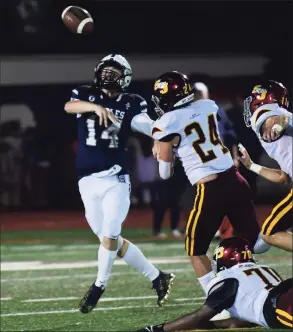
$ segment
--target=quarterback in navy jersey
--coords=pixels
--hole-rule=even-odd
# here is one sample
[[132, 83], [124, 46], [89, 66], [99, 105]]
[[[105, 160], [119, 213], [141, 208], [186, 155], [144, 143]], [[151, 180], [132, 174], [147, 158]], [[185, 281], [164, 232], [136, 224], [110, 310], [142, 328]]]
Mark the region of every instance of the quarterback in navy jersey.
[[130, 205], [130, 183], [127, 168], [126, 144], [132, 130], [151, 136], [153, 122], [147, 114], [147, 103], [141, 96], [124, 92], [131, 82], [132, 72], [130, 65], [122, 55], [112, 54], [103, 58], [96, 66], [93, 84], [81, 86], [72, 91], [71, 100], [65, 104], [65, 111], [72, 114], [76, 114], [78, 129], [78, 146], [76, 162], [79, 189], [85, 209], [86, 218], [92, 230], [97, 236], [101, 243], [98, 250], [98, 271], [96, 280], [91, 286], [78, 305], [81, 313], [88, 313], [93, 310], [104, 292], [111, 274], [113, 263], [117, 256], [121, 258], [151, 280], [158, 297], [157, 303], [161, 307], [168, 296], [175, 276], [171, 274], [165, 274], [152, 265], [135, 245], [120, 236], [121, 227], [128, 213]]
[[104, 92], [94, 85], [85, 85], [73, 90], [71, 100], [78, 100], [89, 101], [95, 104], [102, 105], [117, 118], [117, 122], [112, 123], [106, 128], [104, 124], [100, 125], [98, 115], [92, 112], [91, 113], [77, 114], [78, 135], [79, 143], [76, 164], [78, 177], [81, 178], [97, 172], [106, 171], [111, 169], [111, 173], [120, 174], [127, 174], [127, 167], [126, 144], [132, 130], [138, 131], [150, 135], [149, 129], [152, 124], [152, 120], [147, 116], [147, 103], [143, 98], [137, 95], [126, 93], [121, 93], [117, 98], [112, 99]]

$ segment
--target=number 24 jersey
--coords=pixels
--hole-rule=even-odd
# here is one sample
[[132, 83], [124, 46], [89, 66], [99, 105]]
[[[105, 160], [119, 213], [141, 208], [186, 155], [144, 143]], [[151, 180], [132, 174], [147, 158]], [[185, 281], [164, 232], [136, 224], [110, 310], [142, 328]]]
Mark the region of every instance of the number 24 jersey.
[[154, 123], [152, 131], [153, 139], [161, 141], [167, 141], [171, 139], [175, 136], [179, 136], [180, 140], [179, 145], [177, 150], [177, 154], [181, 161], [191, 184], [193, 185], [201, 179], [207, 176], [225, 171], [233, 166], [233, 161], [228, 148], [224, 146], [220, 138], [218, 129], [217, 118], [218, 107], [214, 101], [207, 99], [203, 99], [195, 102], [184, 108], [179, 109], [166, 113]]

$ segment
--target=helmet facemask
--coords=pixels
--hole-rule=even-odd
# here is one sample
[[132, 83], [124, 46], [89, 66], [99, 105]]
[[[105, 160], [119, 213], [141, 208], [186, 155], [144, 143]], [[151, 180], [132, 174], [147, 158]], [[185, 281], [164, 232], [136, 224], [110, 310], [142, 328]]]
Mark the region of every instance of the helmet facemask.
[[250, 108], [251, 103], [252, 101], [252, 97], [250, 96], [244, 100], [244, 109], [243, 113], [244, 121], [247, 127], [251, 127], [251, 120], [252, 114]]
[[151, 98], [151, 99], [155, 106], [154, 109], [159, 118], [163, 116], [165, 113], [163, 109], [159, 106], [159, 99], [158, 97], [153, 95]]
[[119, 55], [109, 55], [104, 58], [98, 63], [95, 69], [95, 74], [94, 83], [98, 88], [117, 91], [117, 92], [121, 92], [125, 90], [129, 85], [131, 81], [132, 76], [132, 72], [131, 68], [129, 64], [125, 58]]
[[121, 91], [122, 89], [120, 83], [120, 82], [123, 77], [123, 69], [116, 64], [105, 63], [104, 65], [99, 68], [96, 72], [95, 77], [95, 84], [100, 88], [102, 88], [110, 90]]

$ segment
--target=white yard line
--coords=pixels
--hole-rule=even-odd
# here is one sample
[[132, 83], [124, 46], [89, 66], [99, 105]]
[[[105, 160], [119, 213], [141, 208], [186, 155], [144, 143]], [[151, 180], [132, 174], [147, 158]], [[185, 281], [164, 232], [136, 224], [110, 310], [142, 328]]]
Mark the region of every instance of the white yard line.
[[181, 298], [173, 299], [173, 301], [183, 302], [186, 301], [200, 300], [204, 300], [207, 298], [205, 297], [191, 297], [187, 298]]
[[[34, 302], [55, 302], [69, 300], [76, 300], [81, 298], [79, 297], [59, 297], [55, 298], [48, 298], [32, 299], [22, 300], [21, 302], [31, 303]], [[126, 300], [138, 300], [151, 299], [155, 299], [158, 297], [156, 296], [139, 296], [137, 297], [118, 297], [106, 298], [102, 298], [98, 301], [101, 302], [121, 301]]]
[[[32, 251], [36, 254], [36, 251], [47, 251], [54, 252], [54, 251], [58, 252], [63, 251], [64, 253], [69, 252], [84, 251], [94, 249], [98, 249], [99, 244], [84, 244], [80, 244], [70, 245], [66, 245], [62, 246], [53, 244], [51, 245], [3, 245], [0, 247], [2, 252], [7, 250], [8, 252], [7, 254], [18, 252], [23, 253], [24, 251], [28, 252]], [[180, 249], [180, 248], [184, 249], [184, 242], [176, 243], [172, 243], [158, 244], [151, 242], [147, 242], [145, 243], [135, 243], [138, 247], [147, 249], [152, 251], [155, 250], [157, 251], [158, 248], [175, 249]]]
[[0, 301], [5, 301], [12, 300], [12, 298], [10, 297], [2, 297], [1, 296]]
[[[67, 269], [72, 269], [97, 267], [97, 260], [91, 261], [64, 262], [53, 263], [38, 261], [33, 261], [11, 262], [2, 262], [0, 268], [2, 272], [7, 271], [21, 271], [44, 270]], [[149, 261], [154, 264], [184, 264], [189, 262], [189, 259], [184, 256], [175, 256], [171, 258], [169, 257], [150, 257]], [[272, 263], [266, 262], [267, 265], [274, 267], [283, 266], [287, 266], [291, 265], [290, 259], [285, 261]], [[122, 260], [116, 260], [114, 263], [115, 266], [124, 266], [127, 264]]]
[[[38, 261], [33, 261], [11, 262], [2, 262], [0, 268], [2, 272], [7, 271], [20, 271], [43, 270], [68, 269], [88, 268], [93, 267], [97, 267], [97, 260], [91, 261], [66, 262], [53, 263]], [[168, 257], [157, 257], [149, 258], [149, 261], [154, 264], [176, 264], [176, 263], [180, 264], [185, 263], [190, 261], [185, 256], [176, 256], [172, 258]], [[126, 265], [126, 263], [122, 260], [116, 260], [113, 264], [117, 266]]]
[[[130, 301], [134, 300], [134, 301], [138, 300], [153, 299], [157, 299], [157, 296], [138, 296], [136, 297], [115, 297], [103, 298], [98, 301], [100, 302], [104, 302], [123, 301], [127, 300]], [[19, 301], [21, 302], [28, 303], [49, 302], [54, 302], [70, 300], [77, 300], [81, 298], [79, 297], [59, 297], [55, 298], [48, 298], [30, 299]], [[203, 300], [207, 299], [204, 297], [193, 297], [191, 298], [183, 298], [173, 299], [178, 302]]]
[[[68, 313], [73, 313], [78, 312], [78, 309], [72, 309], [68, 310], [57, 310], [51, 311], [31, 312], [21, 312], [5, 314], [1, 314], [0, 316], [3, 317], [20, 316], [41, 315], [55, 314]], [[99, 307], [93, 310], [98, 311], [104, 311], [130, 309], [136, 309], [151, 308], [155, 307], [152, 305], [144, 305], [143, 307], [139, 306], [131, 306], [111, 307], [105, 307], [103, 308]], [[180, 303], [172, 304], [167, 304], [166, 307], [188, 306], [193, 306], [202, 304], [202, 302], [192, 302], [192, 298], [190, 303], [178, 304]]]
[[[10, 282], [21, 282], [25, 281], [29, 282], [40, 281], [48, 281], [53, 280], [51, 281], [66, 279], [84, 279], [96, 277], [96, 273], [93, 273], [89, 274], [72, 274], [74, 275], [69, 274], [65, 275], [49, 276], [32, 277], [20, 278], [11, 278], [5, 279], [1, 278], [1, 283]], [[179, 268], [177, 269], [164, 269], [165, 274], [166, 273], [177, 273], [184, 272], [193, 271], [193, 268]], [[139, 275], [139, 272], [132, 272], [113, 272], [112, 271], [111, 276], [124, 276]]]

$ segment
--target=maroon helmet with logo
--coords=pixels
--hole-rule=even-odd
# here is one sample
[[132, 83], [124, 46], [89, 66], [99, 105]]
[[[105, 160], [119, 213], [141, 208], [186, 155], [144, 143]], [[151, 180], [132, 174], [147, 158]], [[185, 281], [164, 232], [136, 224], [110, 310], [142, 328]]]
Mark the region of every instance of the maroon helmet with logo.
[[168, 112], [180, 108], [189, 104], [194, 100], [194, 91], [190, 81], [187, 76], [177, 71], [169, 72], [162, 75], [155, 81], [154, 88], [152, 96], [152, 100], [155, 105], [155, 110], [160, 117], [166, 112]]
[[288, 90], [282, 85], [284, 84], [271, 80], [267, 81], [269, 82], [263, 84], [254, 86], [254, 87], [251, 93], [244, 101], [244, 111], [243, 116], [247, 127], [251, 127], [250, 119], [253, 114], [257, 109], [263, 105], [277, 103], [281, 107], [288, 109], [289, 104], [288, 95]]
[[251, 247], [249, 243], [246, 239], [239, 237], [233, 237], [222, 240], [216, 248], [214, 252], [213, 258], [214, 264], [215, 262], [217, 272], [226, 269], [230, 268], [235, 265], [241, 263], [245, 263], [249, 262], [254, 263], [256, 262], [253, 256]]

